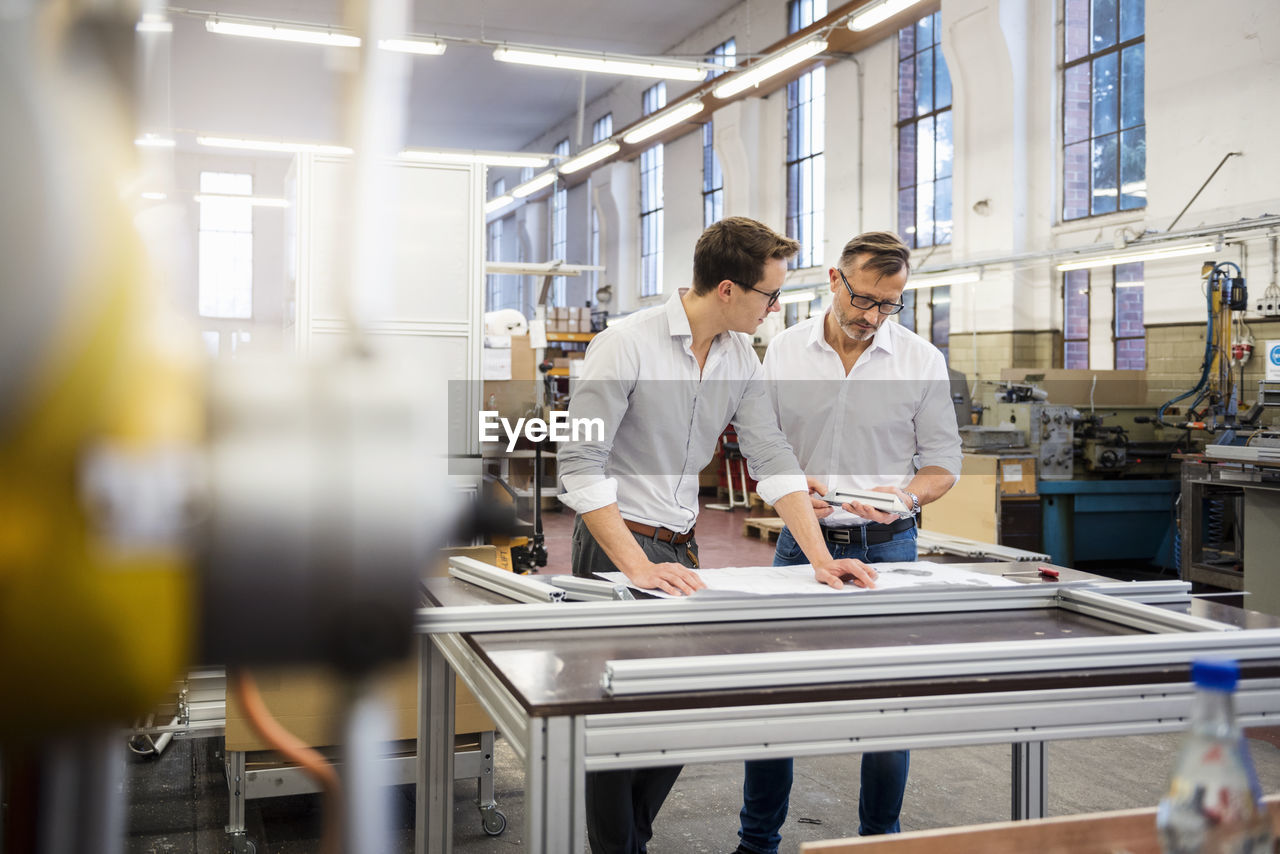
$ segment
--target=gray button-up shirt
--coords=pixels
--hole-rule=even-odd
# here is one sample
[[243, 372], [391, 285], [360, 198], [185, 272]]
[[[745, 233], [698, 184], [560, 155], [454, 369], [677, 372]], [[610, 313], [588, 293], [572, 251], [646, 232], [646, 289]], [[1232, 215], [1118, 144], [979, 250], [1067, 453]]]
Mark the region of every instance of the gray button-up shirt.
[[562, 490], [559, 500], [580, 514], [617, 503], [623, 518], [684, 533], [695, 524], [698, 512], [699, 473], [711, 460], [723, 429], [732, 422], [761, 498], [771, 504], [790, 492], [807, 490], [804, 476], [780, 429], [762, 379], [762, 367], [747, 335], [728, 331], [714, 338], [701, 373], [692, 351], [692, 330], [678, 291], [663, 305], [639, 312], [604, 330], [590, 345], [570, 402], [569, 419], [600, 418], [604, 424], [603, 441], [564, 442], [558, 447], [557, 461]]

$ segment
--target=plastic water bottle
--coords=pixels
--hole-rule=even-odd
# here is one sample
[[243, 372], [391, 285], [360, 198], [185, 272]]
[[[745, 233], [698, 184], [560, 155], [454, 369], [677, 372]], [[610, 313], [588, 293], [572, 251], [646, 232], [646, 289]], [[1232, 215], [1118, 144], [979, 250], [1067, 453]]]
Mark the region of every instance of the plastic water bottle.
[[1178, 756], [1167, 795], [1161, 800], [1157, 812], [1157, 829], [1164, 854], [1270, 854], [1273, 842], [1268, 812], [1260, 803], [1260, 789], [1246, 743], [1234, 717], [1234, 693], [1239, 676], [1239, 666], [1233, 661], [1194, 661], [1191, 675], [1197, 688], [1190, 733]]

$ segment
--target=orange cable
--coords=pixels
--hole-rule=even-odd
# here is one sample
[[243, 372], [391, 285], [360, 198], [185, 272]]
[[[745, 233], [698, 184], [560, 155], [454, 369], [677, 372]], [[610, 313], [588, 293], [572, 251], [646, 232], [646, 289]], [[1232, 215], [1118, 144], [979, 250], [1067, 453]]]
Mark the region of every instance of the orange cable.
[[324, 854], [340, 854], [341, 784], [336, 771], [324, 756], [281, 725], [267, 708], [258, 690], [255, 679], [245, 670], [236, 670], [233, 677], [237, 698], [251, 726], [260, 737], [287, 760], [298, 765], [320, 785], [325, 802], [327, 815], [323, 825], [320, 851]]

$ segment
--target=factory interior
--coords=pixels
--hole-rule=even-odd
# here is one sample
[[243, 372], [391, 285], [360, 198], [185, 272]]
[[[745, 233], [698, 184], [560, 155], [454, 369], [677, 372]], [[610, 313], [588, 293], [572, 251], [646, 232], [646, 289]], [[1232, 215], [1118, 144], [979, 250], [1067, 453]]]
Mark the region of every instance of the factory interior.
[[[199, 9], [146, 0], [0, 0], [0, 168], [7, 189], [0, 259], [0, 853], [730, 852], [1266, 851], [1280, 835], [1280, 236], [1280, 4], [1272, 0], [430, 0], [204, 0]], [[1255, 847], [1171, 847], [1210, 702], [1225, 695], [1227, 752], [1243, 755], [1244, 795], [1199, 788], [1195, 816]]]

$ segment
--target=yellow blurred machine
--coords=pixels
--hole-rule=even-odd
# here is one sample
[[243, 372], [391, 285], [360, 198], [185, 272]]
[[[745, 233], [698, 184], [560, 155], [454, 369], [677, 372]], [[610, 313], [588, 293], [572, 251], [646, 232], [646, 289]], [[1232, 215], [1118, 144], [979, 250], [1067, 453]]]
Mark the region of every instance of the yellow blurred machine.
[[127, 111], [119, 110], [119, 70], [94, 46], [133, 22], [87, 16], [57, 33], [4, 24], [0, 103], [6, 117], [0, 132], [8, 199], [0, 243], [6, 273], [0, 306], [0, 576], [0, 680], [16, 690], [0, 709], [0, 742], [37, 737], [94, 721], [127, 719], [163, 693], [188, 657], [192, 627], [191, 578], [175, 537], [183, 508], [163, 505], [164, 494], [200, 438], [201, 417], [197, 351], [184, 351], [170, 319], [162, 326], [151, 290], [156, 280], [120, 188], [134, 170]]

